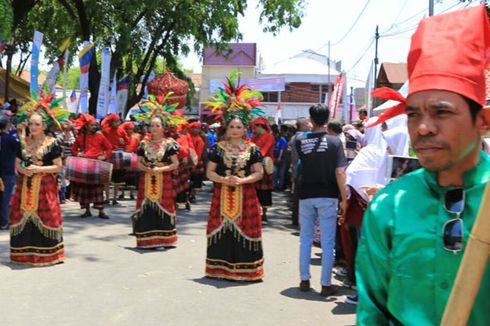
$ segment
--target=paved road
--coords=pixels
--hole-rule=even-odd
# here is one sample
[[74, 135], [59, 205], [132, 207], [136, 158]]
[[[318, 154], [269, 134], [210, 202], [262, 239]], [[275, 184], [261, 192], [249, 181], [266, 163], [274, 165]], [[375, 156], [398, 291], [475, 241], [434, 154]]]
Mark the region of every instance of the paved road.
[[[312, 285], [315, 291], [303, 293], [298, 290], [298, 231], [291, 227], [285, 194], [274, 194], [276, 207], [271, 210], [270, 224], [264, 228], [263, 237], [266, 275], [263, 282], [250, 284], [211, 280], [203, 278], [206, 249], [205, 228], [210, 199], [209, 187], [198, 195], [198, 204], [194, 205], [191, 212], [178, 210], [178, 230], [179, 240], [177, 248], [162, 252], [135, 250], [135, 238], [128, 235], [131, 231], [129, 216], [134, 210], [134, 201], [122, 201], [123, 206], [110, 207], [106, 210], [112, 219], [104, 221], [96, 217], [84, 219], [79, 218], [80, 211], [76, 203], [63, 204], [65, 250], [66, 260], [64, 264], [48, 267], [30, 268], [11, 265], [8, 258], [9, 242], [8, 232], [0, 230], [0, 325], [229, 325], [351, 325], [355, 323], [355, 307], [344, 303], [342, 296], [325, 299], [319, 295], [320, 262], [319, 249], [314, 249], [312, 256]], [[351, 294], [350, 290], [343, 290], [342, 294]]]

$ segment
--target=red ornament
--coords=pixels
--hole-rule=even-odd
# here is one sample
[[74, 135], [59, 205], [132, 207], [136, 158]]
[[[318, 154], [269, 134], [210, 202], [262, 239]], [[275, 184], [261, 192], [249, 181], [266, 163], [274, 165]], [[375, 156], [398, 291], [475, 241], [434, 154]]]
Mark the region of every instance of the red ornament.
[[171, 96], [167, 101], [168, 104], [178, 103], [178, 110], [184, 107], [186, 103], [187, 94], [189, 90], [189, 87], [187, 82], [175, 77], [175, 75], [169, 71], [165, 72], [165, 73], [158, 75], [155, 79], [148, 83], [148, 89], [149, 93], [157, 97], [157, 98], [163, 96], [163, 97], [170, 92], [174, 92]]

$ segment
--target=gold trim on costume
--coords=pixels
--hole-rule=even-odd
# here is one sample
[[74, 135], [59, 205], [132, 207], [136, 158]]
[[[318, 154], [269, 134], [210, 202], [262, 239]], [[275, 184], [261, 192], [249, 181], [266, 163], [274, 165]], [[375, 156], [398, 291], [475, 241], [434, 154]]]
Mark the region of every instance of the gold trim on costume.
[[39, 193], [41, 182], [41, 175], [35, 174], [30, 177], [24, 176], [22, 184], [21, 199], [21, 210], [25, 215], [30, 216], [36, 213], [38, 208], [39, 198]]
[[221, 199], [220, 207], [222, 216], [231, 222], [233, 222], [241, 217], [243, 209], [243, 188], [241, 185], [232, 187], [227, 185], [222, 185], [221, 190]]
[[162, 198], [163, 174], [161, 173], [152, 174], [146, 171], [145, 176], [145, 199], [146, 199], [152, 202], [160, 202], [161, 198]]

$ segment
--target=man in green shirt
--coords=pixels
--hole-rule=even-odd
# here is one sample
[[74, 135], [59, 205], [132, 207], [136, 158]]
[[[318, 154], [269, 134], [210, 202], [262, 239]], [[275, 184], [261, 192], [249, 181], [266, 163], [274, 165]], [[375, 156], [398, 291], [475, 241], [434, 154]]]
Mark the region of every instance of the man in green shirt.
[[[487, 131], [487, 121], [482, 107], [485, 103], [485, 67], [490, 47], [490, 29], [485, 7], [478, 6], [456, 12], [429, 18], [421, 22], [413, 37], [408, 59], [409, 89], [407, 100], [397, 97], [402, 104], [390, 111], [386, 116], [404, 112], [408, 115], [408, 126], [411, 142], [423, 168], [400, 178], [380, 191], [369, 205], [363, 220], [361, 240], [357, 254], [356, 273], [359, 296], [357, 325], [439, 325], [457, 273], [470, 232], [476, 218], [485, 186], [490, 179], [490, 157], [480, 150], [481, 136]], [[490, 325], [490, 267], [487, 266], [469, 321], [469, 325]]]

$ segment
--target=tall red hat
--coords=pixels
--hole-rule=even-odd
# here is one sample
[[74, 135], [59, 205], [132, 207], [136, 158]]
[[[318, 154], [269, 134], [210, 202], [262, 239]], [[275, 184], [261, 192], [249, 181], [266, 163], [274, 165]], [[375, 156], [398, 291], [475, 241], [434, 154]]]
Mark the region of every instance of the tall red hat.
[[484, 4], [474, 7], [428, 18], [421, 22], [413, 36], [407, 62], [409, 81], [409, 89], [408, 96], [419, 91], [430, 90], [442, 90], [454, 92], [469, 98], [483, 106], [486, 102], [486, 78], [485, 69], [489, 63], [490, 51], [490, 28], [489, 19]]
[[[408, 96], [420, 91], [431, 90], [441, 90], [453, 92], [468, 98], [484, 106], [486, 102], [486, 75], [485, 68], [489, 65], [490, 53], [490, 29], [489, 18], [484, 5], [477, 6], [440, 15], [430, 17], [421, 21], [413, 36], [407, 62], [409, 82]], [[373, 126], [397, 115], [404, 113], [404, 102], [394, 96], [392, 90], [382, 89], [373, 91], [373, 96], [385, 99], [394, 99], [402, 103], [387, 110], [382, 114]]]

